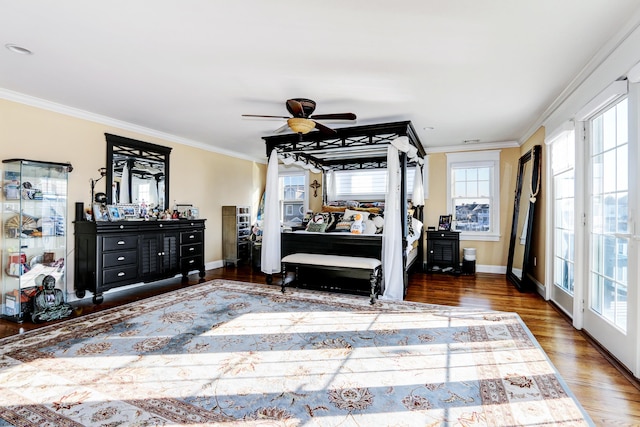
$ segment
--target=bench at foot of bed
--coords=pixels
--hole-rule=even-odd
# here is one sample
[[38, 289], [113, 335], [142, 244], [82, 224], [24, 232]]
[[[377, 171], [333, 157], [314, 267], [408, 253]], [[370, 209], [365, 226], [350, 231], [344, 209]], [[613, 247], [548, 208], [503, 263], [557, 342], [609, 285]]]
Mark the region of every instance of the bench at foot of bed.
[[295, 280], [298, 281], [298, 271], [299, 267], [308, 267], [331, 271], [341, 276], [352, 278], [364, 278], [369, 280], [370, 286], [370, 303], [374, 304], [377, 293], [380, 289], [382, 275], [381, 264], [380, 260], [373, 258], [332, 255], [305, 253], [294, 253], [283, 257], [281, 261], [282, 283], [282, 292], [285, 293], [285, 281], [288, 268], [293, 268], [295, 272]]

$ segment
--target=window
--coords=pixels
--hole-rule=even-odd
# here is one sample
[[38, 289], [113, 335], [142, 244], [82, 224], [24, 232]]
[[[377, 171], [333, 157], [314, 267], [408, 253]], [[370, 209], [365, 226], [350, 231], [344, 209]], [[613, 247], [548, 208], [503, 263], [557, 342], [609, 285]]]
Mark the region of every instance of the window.
[[[335, 171], [333, 175], [336, 182], [336, 189], [335, 200], [385, 200], [387, 181], [387, 169], [370, 169], [368, 170]], [[412, 194], [414, 177], [415, 171], [415, 167], [407, 167], [407, 176], [406, 180], [407, 190], [407, 194]]]
[[500, 150], [493, 151], [471, 152], [447, 154], [447, 168], [448, 172], [447, 187], [448, 213], [453, 215], [454, 222], [452, 230], [461, 231], [461, 239], [495, 241], [499, 240], [499, 214], [500, 210], [499, 201], [499, 172]]
[[279, 197], [281, 220], [284, 223], [292, 225], [301, 224], [308, 206], [307, 193], [306, 189], [307, 175], [306, 171], [294, 170], [287, 170], [281, 167], [279, 175]]

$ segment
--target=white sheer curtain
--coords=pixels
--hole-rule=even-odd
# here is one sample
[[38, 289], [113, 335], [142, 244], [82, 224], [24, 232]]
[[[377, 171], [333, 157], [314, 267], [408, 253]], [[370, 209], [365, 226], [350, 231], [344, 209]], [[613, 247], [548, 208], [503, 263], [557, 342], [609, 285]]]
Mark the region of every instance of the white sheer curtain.
[[413, 188], [412, 203], [415, 206], [424, 206], [425, 202], [424, 195], [423, 183], [423, 179], [420, 165], [417, 165], [415, 169], [414, 178]]
[[148, 203], [149, 206], [157, 206], [158, 204], [158, 182], [154, 179], [153, 178], [150, 182], [149, 200]]
[[337, 188], [336, 182], [336, 178], [335, 174], [333, 170], [327, 172], [327, 201], [331, 202], [336, 200]]
[[404, 279], [402, 247], [402, 234], [401, 217], [402, 213], [400, 188], [401, 182], [399, 160], [399, 151], [396, 145], [407, 150], [408, 140], [404, 137], [399, 137], [388, 147], [387, 158], [387, 190], [385, 200], [384, 225], [382, 239], [382, 264], [384, 284], [384, 291], [380, 299], [389, 300], [403, 300], [404, 294]]
[[131, 203], [129, 196], [129, 191], [130, 185], [128, 164], [125, 162], [123, 168], [121, 181], [120, 186], [120, 196], [118, 202], [121, 203]]
[[271, 153], [268, 164], [265, 195], [265, 200], [262, 243], [261, 254], [261, 271], [267, 274], [273, 274], [281, 271], [281, 245], [278, 185], [279, 178], [278, 173], [278, 160], [275, 148]]

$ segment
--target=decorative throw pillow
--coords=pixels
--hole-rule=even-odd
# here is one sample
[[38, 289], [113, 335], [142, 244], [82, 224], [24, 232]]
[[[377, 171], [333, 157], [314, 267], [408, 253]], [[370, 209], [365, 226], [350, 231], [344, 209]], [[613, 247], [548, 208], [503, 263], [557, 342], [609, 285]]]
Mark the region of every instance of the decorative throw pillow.
[[327, 224], [323, 223], [318, 223], [310, 222], [307, 227], [307, 232], [317, 232], [321, 233], [325, 232]]
[[373, 215], [375, 216], [370, 217], [374, 223], [376, 227], [376, 233], [374, 234], [382, 234], [384, 223], [384, 219], [382, 216], [378, 215]]
[[342, 220], [336, 224], [335, 229], [336, 232], [346, 232], [350, 233], [353, 221], [349, 221], [342, 219], [344, 220]]
[[[317, 226], [316, 228], [315, 225], [324, 224], [324, 218], [322, 214], [320, 213], [314, 213], [306, 226], [306, 231], [313, 231], [308, 228], [313, 227], [317, 230]], [[325, 227], [326, 229], [326, 225], [325, 223]]]
[[408, 214], [407, 222], [408, 228], [408, 235], [414, 235], [413, 222], [413, 216], [410, 214]]
[[326, 218], [325, 222], [327, 225], [325, 232], [331, 232], [335, 230], [335, 227], [337, 223], [341, 220], [343, 215], [342, 212], [332, 212], [330, 213], [326, 213]]
[[354, 215], [363, 213], [361, 212], [350, 209], [346, 209], [344, 212], [343, 219], [346, 220], [352, 221], [354, 216]]

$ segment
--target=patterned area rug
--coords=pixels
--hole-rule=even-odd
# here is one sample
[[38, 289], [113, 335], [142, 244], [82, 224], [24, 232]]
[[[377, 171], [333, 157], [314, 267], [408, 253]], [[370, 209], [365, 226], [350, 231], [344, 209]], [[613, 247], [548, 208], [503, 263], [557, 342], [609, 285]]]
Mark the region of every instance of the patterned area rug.
[[593, 425], [517, 314], [401, 302], [379, 302], [370, 307], [368, 298], [290, 289], [283, 296], [278, 287], [217, 280], [0, 340], [0, 426], [118, 426], [195, 425], [318, 426], [436, 426]]

